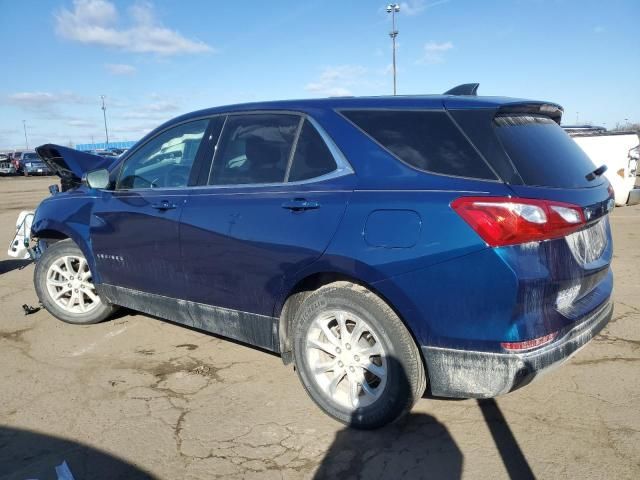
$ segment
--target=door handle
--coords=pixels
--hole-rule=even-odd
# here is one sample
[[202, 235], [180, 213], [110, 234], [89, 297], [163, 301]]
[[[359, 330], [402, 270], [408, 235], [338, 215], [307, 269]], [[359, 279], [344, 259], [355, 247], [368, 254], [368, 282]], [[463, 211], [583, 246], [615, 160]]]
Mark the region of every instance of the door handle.
[[151, 203], [151, 207], [159, 210], [164, 211], [174, 209], [178, 206], [172, 203], [171, 203], [167, 200], [163, 200], [158, 203], [152, 204]]
[[286, 201], [282, 204], [282, 208], [288, 209], [294, 211], [302, 211], [307, 210], [316, 209], [320, 207], [319, 203], [315, 201], [310, 201], [303, 198], [297, 198], [290, 200]]

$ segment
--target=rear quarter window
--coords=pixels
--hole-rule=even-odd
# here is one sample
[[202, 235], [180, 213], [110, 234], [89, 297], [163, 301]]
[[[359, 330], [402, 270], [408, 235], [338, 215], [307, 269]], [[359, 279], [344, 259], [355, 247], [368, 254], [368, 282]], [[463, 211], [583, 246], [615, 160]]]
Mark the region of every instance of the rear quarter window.
[[497, 115], [494, 120], [494, 129], [506, 152], [526, 185], [560, 188], [581, 188], [598, 186], [604, 181], [604, 177], [590, 181], [585, 176], [598, 167], [555, 121], [542, 115], [525, 114]]
[[490, 168], [444, 111], [354, 110], [355, 111], [340, 111], [346, 118], [366, 133], [382, 146], [406, 164], [423, 171], [446, 175], [491, 180], [497, 179]]

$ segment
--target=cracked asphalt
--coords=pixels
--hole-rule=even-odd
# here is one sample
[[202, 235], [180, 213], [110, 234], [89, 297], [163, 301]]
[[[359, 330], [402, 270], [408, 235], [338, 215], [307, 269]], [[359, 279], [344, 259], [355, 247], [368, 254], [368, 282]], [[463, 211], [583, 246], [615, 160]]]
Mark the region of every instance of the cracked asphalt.
[[[339, 478], [531, 478], [638, 479], [640, 472], [640, 206], [617, 208], [611, 216], [614, 235], [615, 310], [613, 319], [603, 333], [563, 365], [520, 391], [489, 401], [422, 399], [404, 421], [373, 432], [350, 431], [323, 414], [306, 395], [291, 367], [285, 367], [278, 356], [140, 314], [124, 312], [111, 321], [91, 326], [73, 326], [57, 321], [43, 309], [25, 317], [21, 304], [38, 305], [32, 284], [33, 266], [8, 259], [1, 251], [0, 270], [0, 479], [57, 478], [55, 468], [64, 461], [76, 479], [155, 478], [167, 479], [244, 478], [268, 479]], [[36, 207], [53, 178], [0, 178], [0, 237], [8, 246], [19, 210]]]

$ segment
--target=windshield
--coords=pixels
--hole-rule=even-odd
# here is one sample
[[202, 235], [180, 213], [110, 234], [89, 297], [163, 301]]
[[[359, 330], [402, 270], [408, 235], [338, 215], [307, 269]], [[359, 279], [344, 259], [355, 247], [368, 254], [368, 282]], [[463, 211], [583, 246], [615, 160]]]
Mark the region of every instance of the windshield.
[[34, 153], [27, 153], [22, 156], [23, 160], [36, 161], [40, 161], [40, 158]]
[[540, 115], [525, 114], [513, 115], [499, 115], [494, 120], [495, 130], [506, 152], [524, 181], [527, 185], [563, 188], [576, 188], [593, 187], [599, 185], [604, 181], [604, 176], [589, 181], [586, 176], [600, 166], [595, 164], [555, 121], [547, 117]]

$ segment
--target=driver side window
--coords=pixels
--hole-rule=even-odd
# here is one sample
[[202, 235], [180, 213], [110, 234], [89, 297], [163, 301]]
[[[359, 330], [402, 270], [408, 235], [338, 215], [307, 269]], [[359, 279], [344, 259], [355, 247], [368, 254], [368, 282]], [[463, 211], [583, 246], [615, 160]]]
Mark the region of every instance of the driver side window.
[[116, 189], [157, 188], [173, 188], [186, 187], [194, 160], [208, 124], [209, 120], [205, 119], [179, 125], [164, 132], [149, 141], [124, 162]]

